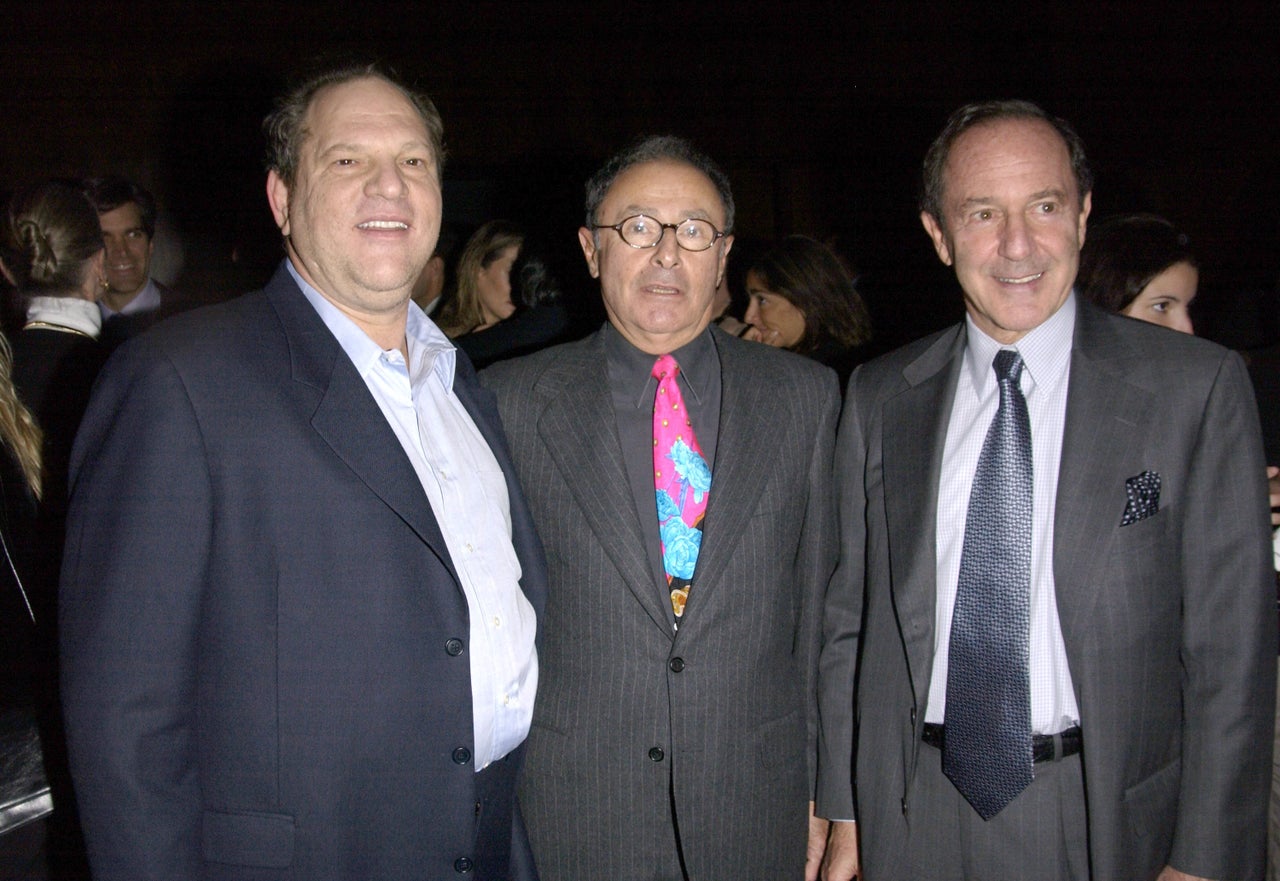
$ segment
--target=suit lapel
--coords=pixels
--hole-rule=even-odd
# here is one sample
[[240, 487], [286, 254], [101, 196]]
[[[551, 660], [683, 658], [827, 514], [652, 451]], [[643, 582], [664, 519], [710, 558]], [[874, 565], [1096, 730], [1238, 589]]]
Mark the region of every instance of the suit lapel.
[[933, 656], [936, 601], [936, 503], [947, 428], [964, 349], [963, 324], [944, 334], [902, 372], [908, 388], [885, 403], [882, 443], [884, 493], [894, 600], [918, 702], [927, 699]]
[[1124, 509], [1125, 482], [1131, 457], [1125, 455], [1135, 436], [1145, 436], [1154, 416], [1154, 400], [1148, 392], [1128, 382], [1125, 361], [1132, 355], [1110, 325], [1091, 308], [1081, 303], [1074, 337], [1056, 505], [1053, 550], [1056, 600], [1071, 667], [1081, 670], [1080, 647], [1088, 644], [1099, 586], [1105, 581], [1096, 570], [1106, 562], [1108, 544], [1115, 537]]
[[289, 345], [293, 380], [314, 387], [321, 396], [310, 423], [336, 455], [433, 550], [456, 580], [457, 575], [431, 507], [413, 467], [373, 397], [336, 340], [282, 266], [266, 289], [283, 327]]
[[583, 527], [592, 532], [638, 602], [665, 634], [672, 633], [671, 610], [654, 583], [644, 543], [646, 538], [637, 517], [619, 441], [607, 374], [602, 334], [598, 334], [586, 344], [566, 351], [563, 360], [539, 381], [537, 392], [548, 396], [548, 403], [539, 418], [538, 431], [584, 517]]
[[698, 621], [698, 609], [721, 580], [748, 521], [757, 510], [766, 482], [760, 475], [761, 463], [771, 462], [779, 455], [788, 427], [777, 419], [778, 405], [769, 399], [770, 387], [750, 349], [726, 336], [715, 334], [714, 338], [721, 367], [721, 397], [712, 485], [705, 520], [704, 534], [691, 589], [688, 614], [690, 624]]

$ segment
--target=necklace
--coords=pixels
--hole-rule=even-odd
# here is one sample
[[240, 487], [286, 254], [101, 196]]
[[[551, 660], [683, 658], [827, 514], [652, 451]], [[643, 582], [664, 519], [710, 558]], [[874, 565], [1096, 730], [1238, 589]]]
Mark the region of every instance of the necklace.
[[91, 339], [95, 338], [93, 335], [78, 329], [43, 321], [36, 320], [26, 323], [23, 329], [45, 329], [68, 333]]

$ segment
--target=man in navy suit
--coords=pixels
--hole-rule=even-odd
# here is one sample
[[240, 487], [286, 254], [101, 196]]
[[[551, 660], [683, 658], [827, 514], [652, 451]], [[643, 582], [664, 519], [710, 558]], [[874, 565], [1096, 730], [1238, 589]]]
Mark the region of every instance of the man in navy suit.
[[538, 677], [533, 634], [545, 593], [545, 561], [509, 461], [493, 399], [479, 387], [469, 364], [410, 300], [412, 286], [433, 251], [441, 218], [442, 125], [430, 101], [369, 67], [326, 72], [290, 93], [267, 122], [272, 158], [266, 195], [286, 243], [287, 259], [264, 290], [179, 318], [121, 348], [102, 377], [78, 439], [62, 596], [64, 695], [73, 772], [95, 879], [145, 879], [529, 879], [536, 878], [513, 795]]

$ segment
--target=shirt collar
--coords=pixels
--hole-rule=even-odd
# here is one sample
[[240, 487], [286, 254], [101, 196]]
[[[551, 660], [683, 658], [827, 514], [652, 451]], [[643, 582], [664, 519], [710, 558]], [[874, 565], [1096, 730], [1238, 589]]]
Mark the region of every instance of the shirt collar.
[[101, 313], [94, 302], [72, 296], [57, 296], [37, 295], [29, 298], [26, 316], [28, 322], [42, 322], [68, 328], [88, 335], [96, 339], [100, 334], [102, 322]]
[[162, 303], [160, 292], [158, 287], [152, 278], [148, 278], [142, 289], [127, 303], [117, 312], [106, 305], [104, 301], [99, 301], [98, 306], [104, 319], [117, 315], [129, 315], [157, 310], [161, 307]]
[[[623, 389], [634, 390], [636, 409], [652, 409], [656, 383], [651, 374], [657, 356], [639, 350], [610, 324], [606, 324], [604, 342], [607, 361], [612, 371], [616, 371], [616, 380]], [[714, 342], [709, 327], [688, 343], [671, 353], [680, 368], [679, 376], [683, 378], [683, 386], [693, 396], [694, 402], [699, 404], [708, 399], [718, 362]]]
[[1065, 376], [1069, 365], [1076, 315], [1076, 300], [1074, 290], [1059, 308], [1051, 316], [1012, 345], [1003, 345], [979, 329], [970, 316], [966, 314], [967, 343], [965, 357], [965, 368], [969, 371], [974, 387], [981, 398], [995, 385], [996, 379], [992, 366], [996, 353], [1003, 348], [1015, 349], [1022, 357], [1025, 374], [1029, 376], [1033, 387], [1049, 387]]
[[[406, 327], [406, 336], [409, 361], [407, 367], [412, 385], [432, 372], [447, 391], [451, 391], [456, 369], [456, 349], [448, 339], [417, 305], [409, 301]], [[385, 352], [344, 313], [300, 276], [290, 260], [286, 260], [286, 267], [301, 291], [348, 356], [363, 379], [377, 365]]]

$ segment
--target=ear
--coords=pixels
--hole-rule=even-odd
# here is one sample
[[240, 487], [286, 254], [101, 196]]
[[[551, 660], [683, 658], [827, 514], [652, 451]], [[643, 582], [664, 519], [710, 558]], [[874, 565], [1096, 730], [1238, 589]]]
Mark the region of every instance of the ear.
[[922, 211], [920, 215], [921, 222], [932, 241], [939, 259], [947, 266], [952, 266], [952, 259], [945, 231], [939, 222], [931, 213]]
[[1079, 246], [1082, 248], [1085, 242], [1086, 233], [1087, 219], [1091, 211], [1091, 193], [1086, 193], [1082, 201], [1082, 206], [1078, 221], [1078, 238]]
[[716, 286], [718, 289], [724, 280], [727, 264], [727, 257], [731, 249], [734, 242], [734, 236], [731, 234], [724, 237], [721, 251], [718, 262], [718, 268]]
[[288, 202], [289, 196], [288, 187], [273, 168], [268, 173], [266, 184], [267, 197], [277, 226], [285, 237], [290, 235], [289, 222]]
[[89, 258], [87, 273], [82, 285], [82, 298], [94, 303], [99, 301], [104, 291], [105, 285], [105, 249], [101, 249]]
[[598, 260], [598, 247], [595, 240], [595, 235], [593, 231], [585, 227], [581, 227], [578, 231], [578, 239], [584, 255], [591, 277], [599, 279], [600, 275]]

